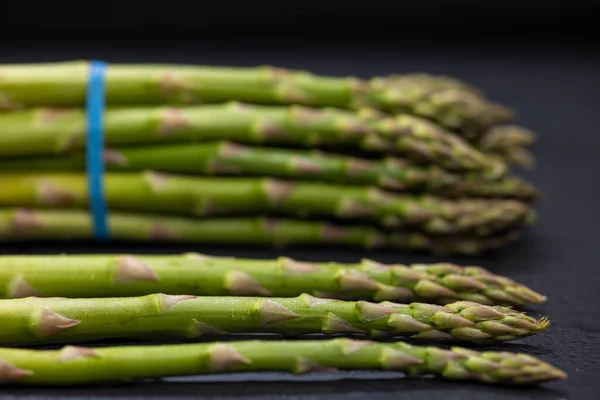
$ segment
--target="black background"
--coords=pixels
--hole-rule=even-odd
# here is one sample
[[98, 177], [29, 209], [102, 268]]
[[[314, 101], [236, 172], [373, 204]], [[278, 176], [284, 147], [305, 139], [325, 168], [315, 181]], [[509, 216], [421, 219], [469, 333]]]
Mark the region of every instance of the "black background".
[[209, 39], [227, 37], [237, 38], [250, 36], [273, 37], [327, 37], [352, 38], [379, 37], [413, 39], [427, 35], [440, 40], [458, 36], [477, 38], [484, 36], [502, 37], [513, 36], [541, 37], [546, 38], [587, 36], [594, 31], [597, 19], [598, 2], [593, 0], [486, 0], [422, 0], [418, 1], [390, 0], [370, 0], [366, 1], [348, 0], [257, 0], [253, 1], [229, 0], [56, 0], [52, 1], [20, 1], [3, 2], [0, 32], [13, 36], [68, 38], [110, 37], [116, 39], [126, 37], [149, 39], [176, 38]]
[[[549, 315], [553, 324], [546, 334], [496, 348], [528, 352], [567, 370], [569, 380], [526, 390], [442, 382], [428, 379], [414, 380], [398, 379], [398, 374], [370, 373], [344, 373], [294, 378], [284, 374], [230, 375], [144, 385], [75, 389], [7, 389], [0, 391], [6, 398], [134, 397], [185, 397], [233, 399], [356, 399], [378, 398], [443, 399], [597, 399], [600, 387], [600, 322], [598, 250], [600, 189], [599, 184], [600, 112], [598, 92], [600, 88], [600, 48], [594, 28], [598, 5], [590, 1], [551, 2], [513, 1], [441, 1], [408, 2], [375, 0], [361, 3], [336, 1], [236, 2], [109, 0], [80, 2], [72, 0], [40, 3], [16, 2], [2, 5], [0, 62], [31, 62], [93, 57], [113, 62], [173, 62], [225, 65], [248, 65], [267, 64], [306, 69], [325, 74], [369, 76], [400, 72], [423, 71], [455, 75], [483, 88], [494, 99], [520, 109], [520, 123], [537, 131], [541, 139], [535, 150], [539, 163], [537, 170], [523, 174], [541, 187], [545, 197], [537, 207], [542, 220], [518, 243], [493, 254], [478, 258], [444, 257], [460, 263], [479, 264], [516, 279], [550, 296], [546, 304], [528, 309], [529, 313]], [[256, 257], [274, 257], [282, 253], [263, 249], [173, 245], [162, 247], [133, 244], [30, 243], [0, 246], [1, 253], [105, 252], [173, 252], [190, 251]], [[386, 262], [440, 261], [434, 256], [398, 253], [306, 248], [287, 250], [283, 253], [300, 259], [354, 261], [366, 256]]]

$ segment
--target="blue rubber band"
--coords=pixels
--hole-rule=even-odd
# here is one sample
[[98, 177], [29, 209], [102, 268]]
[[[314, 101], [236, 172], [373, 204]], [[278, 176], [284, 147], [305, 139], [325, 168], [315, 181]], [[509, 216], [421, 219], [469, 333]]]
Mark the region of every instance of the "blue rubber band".
[[88, 186], [88, 195], [92, 217], [93, 231], [94, 236], [99, 239], [108, 239], [109, 233], [107, 218], [107, 207], [104, 194], [104, 120], [105, 98], [105, 75], [107, 64], [101, 61], [91, 61], [88, 82], [86, 104], [87, 131], [86, 144], [86, 167]]

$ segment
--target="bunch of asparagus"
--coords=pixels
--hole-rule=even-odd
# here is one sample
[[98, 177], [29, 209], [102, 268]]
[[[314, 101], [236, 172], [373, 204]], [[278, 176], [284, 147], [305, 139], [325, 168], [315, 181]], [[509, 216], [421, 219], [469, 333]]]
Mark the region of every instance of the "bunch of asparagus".
[[[410, 376], [435, 375], [448, 379], [520, 385], [537, 383], [566, 378], [565, 372], [529, 355], [504, 352], [480, 352], [460, 347], [445, 349], [393, 341], [406, 336], [418, 342], [453, 342], [487, 344], [519, 339], [545, 331], [550, 324], [546, 318], [536, 319], [509, 306], [542, 303], [545, 297], [522, 285], [478, 267], [461, 267], [451, 264], [388, 265], [366, 259], [356, 264], [302, 262], [285, 257], [274, 260], [242, 259], [188, 253], [181, 255], [98, 255], [0, 256], [0, 310], [0, 346], [68, 344], [60, 350], [0, 349], [0, 381], [9, 384], [50, 385], [74, 385], [135, 380], [173, 376], [251, 371], [287, 371], [298, 374], [337, 369], [364, 369], [402, 371]], [[178, 339], [188, 343], [104, 348], [76, 347], [69, 343], [83, 344], [107, 337], [157, 341]], [[209, 343], [189, 343], [237, 333], [274, 334], [298, 338], [285, 340], [221, 341]], [[304, 339], [306, 334], [351, 335], [358, 338]]]
[[[534, 142], [532, 132], [511, 124], [514, 112], [485, 98], [479, 90], [449, 77], [414, 74], [377, 77], [367, 80], [319, 76], [306, 72], [267, 67], [235, 68], [163, 65], [113, 65], [108, 66], [106, 81], [105, 142], [106, 198], [110, 213], [108, 222], [112, 237], [130, 239], [165, 239], [282, 244], [339, 244], [468, 253], [499, 247], [516, 239], [520, 229], [536, 220], [532, 205], [539, 195], [537, 189], [527, 181], [510, 174], [509, 165], [532, 163], [525, 147]], [[81, 210], [88, 206], [84, 157], [86, 122], [84, 107], [89, 62], [72, 62], [0, 66], [0, 208], [0, 237], [8, 239], [39, 237], [90, 237], [91, 221]]]

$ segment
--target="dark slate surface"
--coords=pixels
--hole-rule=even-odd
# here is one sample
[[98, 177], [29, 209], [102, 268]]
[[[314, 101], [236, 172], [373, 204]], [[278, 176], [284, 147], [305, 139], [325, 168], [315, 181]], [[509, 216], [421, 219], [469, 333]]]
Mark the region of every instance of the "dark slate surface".
[[[108, 44], [95, 42], [25, 43], [1, 44], [0, 63], [23, 61], [47, 61], [77, 58], [101, 58], [111, 61], [155, 61], [239, 65], [271, 64], [312, 70], [320, 73], [370, 75], [420, 70], [455, 75], [483, 88], [495, 99], [515, 106], [521, 113], [520, 123], [539, 132], [541, 139], [535, 150], [539, 161], [538, 170], [524, 174], [544, 189], [544, 199], [537, 207], [542, 219], [519, 243], [489, 256], [476, 258], [448, 258], [459, 263], [478, 263], [498, 273], [508, 275], [550, 296], [546, 305], [531, 308], [529, 312], [549, 315], [553, 324], [548, 332], [537, 337], [508, 344], [501, 348], [533, 354], [566, 370], [570, 376], [567, 381], [545, 385], [541, 388], [524, 390], [442, 382], [430, 379], [408, 380], [391, 373], [335, 373], [293, 378], [285, 374], [256, 374], [193, 378], [158, 383], [111, 387], [68, 389], [43, 389], [13, 388], [0, 391], [7, 398], [138, 398], [303, 399], [367, 399], [388, 397], [418, 399], [595, 399], [600, 387], [600, 322], [599, 269], [597, 265], [600, 191], [597, 174], [599, 170], [600, 120], [597, 91], [600, 86], [600, 65], [597, 46], [560, 42], [542, 44], [523, 41], [508, 43], [439, 44], [428, 42], [415, 43], [362, 41], [358, 42], [283, 43], [231, 40], [210, 43], [154, 42], [135, 43], [114, 41]], [[263, 249], [194, 246], [115, 245], [31, 243], [0, 247], [0, 253], [108, 252], [169, 252], [192, 251], [254, 257], [273, 257], [282, 253]], [[383, 252], [365, 252], [317, 249], [291, 249], [282, 252], [298, 259], [353, 261], [365, 256], [387, 262], [407, 262], [441, 260], [432, 256]]]

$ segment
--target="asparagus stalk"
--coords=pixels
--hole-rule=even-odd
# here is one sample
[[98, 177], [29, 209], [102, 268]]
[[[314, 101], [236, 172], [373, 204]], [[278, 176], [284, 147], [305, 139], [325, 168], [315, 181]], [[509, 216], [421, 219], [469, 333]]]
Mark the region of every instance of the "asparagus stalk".
[[[455, 174], [432, 165], [426, 166], [414, 164], [405, 159], [389, 158], [382, 160], [370, 160], [316, 151], [240, 145], [226, 140], [195, 144], [173, 144], [157, 146], [142, 146], [107, 149], [104, 153], [105, 164], [108, 170], [121, 171], [134, 171], [155, 170], [167, 172], [216, 176], [256, 176], [314, 180], [337, 183], [378, 186], [385, 189], [397, 191], [423, 191], [448, 197], [491, 197], [510, 198], [532, 201], [538, 197], [537, 189], [526, 181], [516, 177], [506, 177], [500, 180], [488, 182], [481, 174]], [[85, 169], [86, 160], [82, 152], [70, 156], [12, 159], [0, 160], [0, 171], [76, 171]]]
[[451, 264], [385, 265], [365, 258], [357, 264], [299, 262], [286, 257], [269, 260], [217, 257], [191, 253], [182, 255], [94, 255], [0, 256], [0, 298], [20, 298], [29, 296], [78, 298], [134, 296], [161, 293], [172, 295], [249, 296], [268, 296], [291, 297], [306, 293], [321, 297], [352, 299], [364, 298], [379, 301], [423, 300], [445, 304], [461, 300], [472, 301], [489, 305], [498, 304], [511, 305], [536, 304], [545, 301], [545, 297], [508, 278], [495, 275], [479, 267], [461, 267]]
[[[107, 219], [112, 238], [117, 240], [193, 242], [207, 244], [237, 244], [282, 247], [296, 245], [333, 245], [368, 249], [383, 248], [432, 252], [439, 254], [463, 254], [474, 255], [503, 247], [516, 241], [519, 236], [517, 231], [510, 231], [490, 237], [457, 236], [445, 237], [432, 237], [415, 232], [396, 233], [388, 235], [370, 226], [360, 225], [337, 225], [319, 221], [275, 219], [262, 217], [240, 218], [192, 219], [168, 217], [152, 215], [111, 212]], [[33, 210], [18, 208], [0, 208], [0, 241], [76, 239], [87, 239], [94, 238], [91, 219], [88, 212], [73, 210]]]
[[[311, 182], [283, 181], [261, 178], [212, 178], [169, 175], [161, 173], [149, 172], [145, 173], [106, 173], [104, 177], [106, 200], [111, 209], [125, 211], [162, 212], [194, 216], [271, 214], [307, 217], [323, 217], [350, 220], [374, 221], [382, 226], [393, 228], [414, 227], [432, 234], [446, 234], [469, 233], [477, 235], [487, 235], [521, 225], [526, 222], [530, 209], [527, 204], [515, 200], [497, 199], [466, 199], [448, 200], [428, 196], [391, 194], [372, 187], [346, 186]], [[0, 175], [0, 206], [7, 206], [84, 208], [88, 203], [87, 179], [84, 173], [15, 173]]]
[[[368, 249], [391, 246], [385, 234], [371, 226], [359, 225], [348, 225], [340, 226], [320, 221], [279, 219], [262, 217], [191, 219], [161, 216], [154, 214], [124, 213], [111, 211], [107, 218], [111, 238], [118, 240], [192, 242], [211, 244], [228, 244], [261, 245], [280, 247], [288, 245], [338, 245]], [[92, 220], [88, 211], [58, 209], [50, 210], [15, 208], [0, 208], [0, 239], [6, 241], [40, 239], [87, 239], [94, 238]], [[419, 251], [435, 247], [435, 240], [427, 238], [419, 234], [408, 234], [404, 246], [397, 239], [393, 247], [409, 249], [412, 243], [408, 243], [408, 237], [413, 236], [411, 240]], [[497, 244], [487, 245], [487, 240], [470, 239], [475, 247], [480, 241], [479, 250], [484, 251]], [[444, 249], [451, 250], [452, 245], [444, 244]], [[511, 242], [515, 239], [510, 237], [505, 242]]]
[[43, 299], [32, 297], [22, 299], [0, 300], [0, 317], [3, 323], [0, 339], [0, 345], [17, 345], [37, 343], [85, 341], [120, 338], [157, 340], [168, 338], [188, 339], [208, 335], [223, 335], [231, 333], [274, 333], [289, 336], [308, 334], [363, 334], [378, 338], [411, 337], [427, 340], [465, 341], [483, 344], [519, 339], [544, 331], [549, 324], [546, 318], [538, 320], [506, 307], [493, 307], [471, 302], [457, 302], [443, 306], [421, 303], [412, 304], [355, 302], [318, 298], [306, 294], [293, 298], [235, 297], [198, 297], [190, 295], [178, 295], [153, 294], [141, 297], [83, 299]]
[[[209, 141], [225, 139], [248, 143], [257, 143], [307, 147], [332, 147], [339, 151], [347, 149], [361, 149], [378, 154], [401, 154], [418, 161], [428, 162], [459, 171], [476, 171], [496, 177], [506, 173], [506, 165], [491, 159], [460, 138], [425, 120], [405, 115], [374, 121], [362, 121], [352, 112], [330, 109], [323, 110], [292, 107], [242, 105], [235, 102], [221, 105], [180, 108], [130, 108], [110, 109], [105, 112], [105, 138], [108, 145], [167, 143]], [[85, 147], [85, 113], [83, 109], [32, 109], [0, 114], [0, 123], [3, 133], [0, 137], [0, 158], [33, 155], [64, 154]]]
[[562, 371], [534, 357], [524, 354], [504, 352], [482, 352], [456, 347], [446, 350], [433, 347], [416, 346], [401, 342], [395, 343], [380, 343], [369, 341], [338, 338], [327, 340], [290, 341], [246, 341], [191, 344], [94, 348], [67, 346], [59, 350], [0, 349], [0, 357], [3, 367], [0, 371], [0, 381], [12, 384], [58, 386], [130, 381], [152, 378], [233, 372], [266, 371], [287, 371], [298, 374], [328, 370], [388, 370], [405, 372], [410, 376], [433, 375], [452, 380], [467, 380], [493, 384], [532, 385], [554, 380], [564, 379], [568, 376]]
[[[231, 100], [263, 104], [299, 104], [321, 107], [351, 108], [371, 107], [388, 112], [407, 112], [433, 119], [451, 128], [459, 130], [481, 130], [489, 126], [508, 122], [513, 118], [512, 111], [503, 106], [488, 101], [479, 93], [466, 86], [448, 78], [422, 74], [414, 74], [361, 80], [353, 77], [332, 77], [315, 75], [305, 71], [276, 68], [271, 66], [253, 67], [229, 67], [189, 66], [161, 64], [141, 65], [113, 64], [108, 68], [106, 82], [106, 95], [108, 104], [128, 105], [173, 103], [177, 104], [216, 103]], [[13, 109], [25, 106], [82, 106], [84, 102], [89, 66], [88, 61], [71, 61], [62, 63], [5, 65], [0, 67], [0, 108]]]

